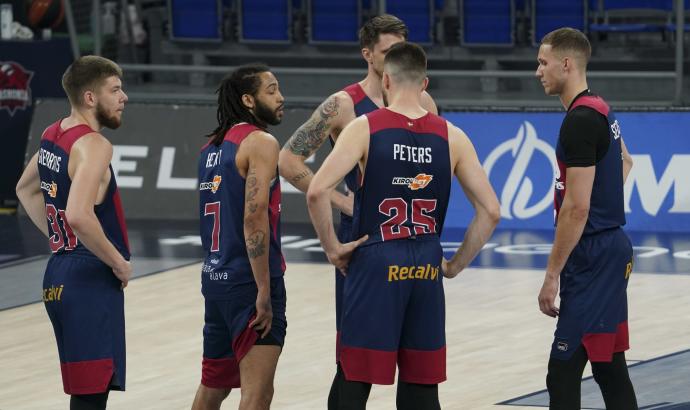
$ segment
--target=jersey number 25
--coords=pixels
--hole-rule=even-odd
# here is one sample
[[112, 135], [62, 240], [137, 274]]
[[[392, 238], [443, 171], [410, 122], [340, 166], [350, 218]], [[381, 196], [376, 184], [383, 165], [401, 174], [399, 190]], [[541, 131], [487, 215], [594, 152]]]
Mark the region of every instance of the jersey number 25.
[[[380, 225], [381, 234], [384, 241], [389, 240], [406, 238], [412, 236], [412, 231], [411, 227], [406, 225], [408, 218], [408, 204], [403, 198], [387, 198], [382, 201], [379, 206], [379, 212], [389, 217], [391, 217]], [[416, 235], [436, 233], [436, 219], [426, 213], [432, 212], [436, 209], [437, 199], [414, 199], [410, 202], [412, 206], [411, 221], [415, 236]]]

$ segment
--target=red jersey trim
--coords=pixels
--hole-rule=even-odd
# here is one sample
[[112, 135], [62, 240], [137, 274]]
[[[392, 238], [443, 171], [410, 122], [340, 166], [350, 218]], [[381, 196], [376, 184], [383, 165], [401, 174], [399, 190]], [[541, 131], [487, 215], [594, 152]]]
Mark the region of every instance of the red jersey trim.
[[344, 88], [343, 91], [347, 92], [350, 97], [355, 105], [364, 100], [367, 96], [365, 92], [359, 83], [354, 83]]
[[227, 132], [225, 136], [224, 141], [228, 141], [238, 145], [252, 132], [258, 130], [262, 129], [252, 124], [244, 123], [240, 123], [230, 128]]
[[78, 139], [87, 134], [95, 132], [88, 125], [80, 124], [65, 130], [61, 129], [60, 126], [62, 119], [47, 127], [42, 136], [42, 139], [53, 143], [60, 147], [64, 151], [69, 154], [73, 145]]
[[437, 135], [447, 141], [448, 139], [448, 127], [445, 119], [429, 112], [420, 118], [412, 119], [404, 115], [392, 111], [386, 108], [381, 108], [366, 115], [369, 122], [370, 136], [378, 132], [387, 129], [404, 129], [414, 133]]
[[579, 106], [584, 106], [589, 107], [595, 110], [603, 115], [607, 117], [610, 111], [610, 107], [601, 97], [597, 96], [584, 96], [577, 99], [573, 104], [570, 109], [570, 111]]

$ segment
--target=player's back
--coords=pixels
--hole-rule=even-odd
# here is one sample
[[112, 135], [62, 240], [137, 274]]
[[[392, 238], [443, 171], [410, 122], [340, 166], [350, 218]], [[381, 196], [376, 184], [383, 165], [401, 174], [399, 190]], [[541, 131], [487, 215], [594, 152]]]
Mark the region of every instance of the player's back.
[[[86, 135], [94, 132], [89, 126], [82, 124], [66, 129], [60, 128], [61, 121], [57, 121], [46, 129], [42, 136], [38, 156], [38, 165], [40, 180], [40, 185], [46, 205], [46, 215], [48, 224], [49, 244], [53, 254], [66, 254], [98, 259], [95, 255], [82, 245], [69, 225], [66, 216], [66, 210], [72, 182], [68, 172], [72, 146], [81, 138]], [[112, 167], [109, 165], [110, 179], [103, 201], [99, 204], [94, 205], [94, 211], [106, 236], [126, 260], [130, 258], [127, 232], [118, 189]]]
[[[254, 281], [253, 275], [246, 248], [244, 230], [245, 181], [236, 165], [236, 157], [242, 141], [259, 128], [248, 123], [240, 123], [228, 130], [221, 145], [208, 144], [202, 149], [199, 162], [200, 222], [202, 245], [207, 254], [202, 271], [202, 292], [207, 296], [227, 296], [230, 287], [236, 284], [249, 283]], [[271, 182], [268, 213], [269, 223], [269, 272], [271, 277], [283, 276], [285, 265], [280, 246], [280, 205], [281, 197], [280, 184], [276, 169], [276, 178]]]
[[366, 167], [361, 184], [356, 193], [354, 215], [354, 238], [369, 234], [367, 244], [415, 236], [440, 235], [448, 204], [451, 176], [447, 123], [442, 117], [429, 113], [417, 119], [411, 119], [403, 115], [384, 108], [368, 114], [370, 140]]

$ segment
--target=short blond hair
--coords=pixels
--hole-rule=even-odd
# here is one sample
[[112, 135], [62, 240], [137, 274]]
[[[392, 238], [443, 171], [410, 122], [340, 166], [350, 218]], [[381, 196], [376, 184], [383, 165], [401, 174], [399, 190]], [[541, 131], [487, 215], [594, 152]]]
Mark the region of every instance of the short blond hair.
[[591, 56], [591, 45], [585, 34], [576, 29], [568, 27], [563, 27], [550, 32], [543, 37], [541, 43], [543, 45], [550, 45], [552, 50], [556, 53], [560, 54], [575, 53], [581, 57], [585, 66], [588, 63]]

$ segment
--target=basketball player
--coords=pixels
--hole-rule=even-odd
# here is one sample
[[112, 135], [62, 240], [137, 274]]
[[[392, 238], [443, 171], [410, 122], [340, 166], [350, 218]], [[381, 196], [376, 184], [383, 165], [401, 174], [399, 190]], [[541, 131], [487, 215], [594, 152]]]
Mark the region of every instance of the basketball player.
[[[407, 40], [408, 30], [404, 22], [392, 15], [382, 15], [373, 18], [360, 29], [359, 36], [362, 55], [368, 65], [366, 77], [362, 81], [350, 85], [328, 97], [316, 110], [308, 120], [297, 129], [280, 152], [279, 166], [281, 175], [297, 188], [306, 193], [313, 175], [312, 171], [304, 162], [313, 155], [330, 136], [331, 144], [335, 142], [343, 128], [358, 116], [366, 114], [383, 106], [381, 83], [384, 57], [392, 45]], [[344, 195], [334, 189], [331, 195], [332, 204], [341, 211], [338, 239], [344, 242], [349, 241], [352, 224], [352, 212], [353, 200], [351, 195]], [[336, 270], [335, 274], [336, 324], [336, 357], [339, 343], [342, 291], [344, 276]], [[421, 98], [422, 106], [428, 111], [437, 114], [437, 108], [432, 98], [424, 91]], [[348, 191], [356, 190], [358, 176], [356, 167], [345, 178]], [[336, 380], [341, 376], [336, 373], [329, 396], [329, 409], [335, 408], [331, 404], [337, 402]]]
[[207, 255], [202, 268], [202, 290], [205, 300], [204, 348], [202, 366], [202, 378], [192, 409], [218, 409], [232, 388], [241, 387], [240, 409], [268, 409], [272, 400], [274, 376], [286, 333], [286, 295], [283, 277], [285, 265], [280, 246], [280, 204], [281, 194], [277, 168], [279, 149], [278, 141], [266, 131], [267, 126], [280, 124], [283, 114], [283, 99], [278, 82], [267, 66], [254, 64], [240, 67], [227, 76], [218, 87], [218, 127], [209, 135], [210, 141], [201, 151], [199, 166], [201, 237]]
[[[557, 95], [567, 111], [560, 130], [556, 153], [559, 171], [555, 187], [556, 233], [546, 269], [545, 279], [538, 298], [540, 310], [547, 315], [558, 319], [548, 367], [547, 383], [551, 409], [579, 409], [582, 372], [588, 360], [592, 363], [594, 378], [600, 387], [607, 409], [637, 409], [636, 397], [628, 374], [624, 351], [629, 348], [627, 317], [627, 286], [633, 263], [633, 253], [630, 240], [620, 227], [625, 224], [623, 186], [632, 166], [632, 160], [623, 142], [620, 126], [607, 103], [588, 89], [585, 69], [592, 51], [589, 42], [583, 32], [570, 28], [560, 28], [546, 35], [542, 40], [538, 55], [537, 75], [548, 95]], [[555, 306], [560, 277], [560, 307]]]
[[112, 145], [99, 131], [104, 127], [116, 129], [120, 126], [122, 114], [127, 97], [122, 88], [122, 71], [113, 61], [97, 56], [84, 56], [71, 63], [61, 79], [71, 106], [71, 115], [52, 124], [43, 132], [39, 150], [30, 160], [17, 186], [17, 195], [31, 220], [48, 238], [52, 253], [45, 272], [43, 284], [43, 300], [54, 330], [58, 346], [64, 391], [71, 396], [70, 409], [105, 409], [109, 390], [125, 390], [124, 289], [131, 275], [129, 244], [118, 189], [110, 163], [113, 150]]
[[[471, 143], [463, 132], [421, 106], [422, 92], [429, 82], [426, 76], [426, 57], [422, 48], [409, 42], [392, 45], [385, 58], [382, 83], [384, 103], [388, 106], [355, 119], [342, 131], [333, 150], [311, 181], [307, 197], [310, 215], [329, 261], [348, 275], [344, 283], [339, 360], [343, 376], [338, 381], [338, 409], [364, 409], [372, 384], [393, 384], [397, 364], [399, 369], [397, 403], [398, 409], [439, 409], [438, 384], [446, 379], [445, 364], [445, 304], [441, 276], [454, 277], [469, 264], [489, 238], [500, 217], [498, 201]], [[445, 261], [439, 239], [447, 208], [453, 174], [457, 177], [476, 211], [462, 245], [449, 261]], [[356, 166], [362, 177], [356, 188], [353, 215], [352, 237], [358, 239], [344, 244], [339, 241], [333, 228], [330, 197], [335, 186]]]

